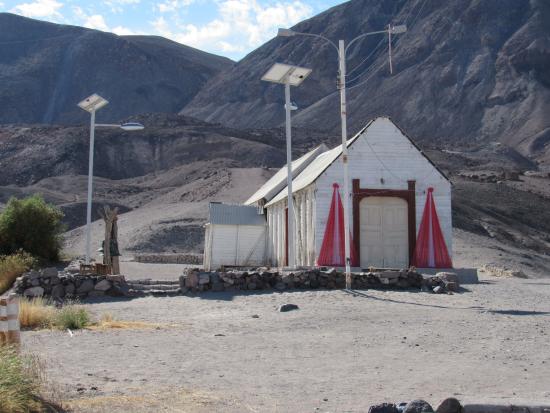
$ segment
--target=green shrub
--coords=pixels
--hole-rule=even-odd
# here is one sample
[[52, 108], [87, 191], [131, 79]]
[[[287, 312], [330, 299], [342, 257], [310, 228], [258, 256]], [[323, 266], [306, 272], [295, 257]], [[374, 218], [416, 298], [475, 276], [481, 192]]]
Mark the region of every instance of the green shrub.
[[41, 411], [41, 405], [37, 396], [41, 385], [41, 375], [40, 368], [34, 359], [21, 357], [18, 352], [13, 347], [5, 346], [0, 346], [0, 412], [8, 412], [19, 413], [37, 411]]
[[90, 317], [86, 309], [82, 307], [77, 305], [71, 304], [72, 305], [67, 305], [60, 309], [55, 316], [54, 323], [55, 326], [61, 329], [69, 329], [73, 330], [80, 329], [84, 328], [90, 324]]
[[37, 257], [54, 261], [58, 259], [61, 246], [61, 235], [64, 228], [61, 222], [63, 214], [58, 208], [45, 202], [41, 196], [36, 195], [23, 199], [11, 198], [0, 216], [0, 254], [12, 254], [18, 251], [23, 250]]
[[23, 252], [18, 252], [18, 253], [6, 256], [0, 256], [0, 295], [9, 289], [17, 278], [24, 272], [27, 271], [34, 266], [35, 262], [34, 258], [30, 254]]

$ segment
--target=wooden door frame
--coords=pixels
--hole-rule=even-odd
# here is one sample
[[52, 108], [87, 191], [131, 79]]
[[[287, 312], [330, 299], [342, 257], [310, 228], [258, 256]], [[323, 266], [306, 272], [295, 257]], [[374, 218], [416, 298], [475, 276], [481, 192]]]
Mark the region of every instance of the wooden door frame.
[[416, 243], [416, 180], [407, 180], [408, 188], [405, 190], [377, 189], [361, 188], [359, 179], [352, 179], [353, 197], [353, 239], [359, 262], [359, 267], [361, 262], [360, 237], [360, 209], [359, 211], [360, 202], [363, 198], [375, 196], [382, 197], [393, 197], [400, 198], [406, 201], [408, 213], [408, 234], [409, 256], [409, 266], [413, 261], [414, 254]]

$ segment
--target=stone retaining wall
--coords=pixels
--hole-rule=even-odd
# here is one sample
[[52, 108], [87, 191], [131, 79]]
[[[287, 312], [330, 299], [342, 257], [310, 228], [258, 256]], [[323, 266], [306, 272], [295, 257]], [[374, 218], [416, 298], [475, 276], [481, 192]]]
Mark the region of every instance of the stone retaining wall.
[[[164, 296], [200, 292], [275, 290], [281, 291], [296, 289], [345, 289], [345, 274], [334, 269], [311, 269], [288, 272], [281, 272], [264, 268], [248, 271], [231, 270], [223, 272], [205, 272], [197, 268], [185, 270], [179, 281], [139, 280], [126, 281], [124, 275], [113, 275], [79, 274], [73, 265], [60, 272], [55, 268], [46, 268], [39, 271], [29, 271], [16, 280], [14, 290], [17, 294], [29, 297], [51, 297], [56, 300], [71, 299], [83, 299], [88, 297], [117, 296], [137, 297], [147, 295]], [[352, 274], [352, 289], [418, 289], [429, 292], [440, 293], [451, 293], [459, 290], [458, 277], [453, 273], [440, 273], [435, 276], [427, 277], [413, 270], [358, 273]]]
[[[258, 290], [266, 290], [273, 289], [281, 291], [289, 289], [345, 289], [345, 274], [331, 269], [314, 269], [286, 272], [270, 271], [266, 269], [258, 269], [254, 271], [246, 271], [206, 272], [196, 268], [185, 270], [180, 279], [180, 289], [184, 292]], [[440, 273], [435, 276], [427, 278], [413, 270], [404, 270], [400, 271], [389, 271], [358, 273], [352, 274], [352, 289], [378, 288], [405, 289], [415, 288], [440, 293], [458, 291], [459, 286], [456, 274], [450, 273]]]
[[14, 285], [14, 290], [17, 294], [29, 297], [38, 297], [47, 296], [57, 299], [82, 299], [87, 297], [112, 296], [123, 296], [127, 294], [128, 289], [124, 276], [118, 275], [82, 275], [67, 271], [59, 271], [55, 268], [46, 268], [39, 271], [32, 271], [25, 273], [17, 279]]

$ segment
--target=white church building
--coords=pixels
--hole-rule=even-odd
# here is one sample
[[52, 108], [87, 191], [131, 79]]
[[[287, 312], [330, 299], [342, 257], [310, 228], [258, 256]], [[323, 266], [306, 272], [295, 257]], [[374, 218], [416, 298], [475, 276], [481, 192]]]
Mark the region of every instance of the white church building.
[[[412, 265], [420, 267], [450, 267], [452, 258], [451, 183], [445, 175], [393, 121], [385, 116], [371, 121], [348, 142], [350, 219], [352, 266], [362, 268], [407, 268]], [[330, 150], [322, 145], [292, 162], [294, 208], [295, 212], [294, 238], [295, 260], [297, 266], [338, 265], [338, 250], [343, 244], [342, 212], [343, 178], [342, 150], [340, 145]], [[205, 248], [205, 269], [214, 269], [214, 264], [243, 266], [260, 264], [279, 267], [287, 265], [288, 255], [287, 230], [287, 169], [285, 165], [244, 203], [247, 209], [254, 206], [263, 219], [251, 216], [247, 231], [255, 225], [250, 235], [256, 242], [247, 242], [254, 247], [254, 252], [223, 253], [214, 248], [213, 235], [208, 232], [214, 225], [207, 224], [208, 248]], [[235, 225], [228, 220], [221, 234], [236, 229]], [[249, 263], [240, 258], [255, 256], [254, 263]], [[241, 228], [240, 238], [248, 236], [242, 232], [243, 222], [239, 221]], [[261, 232], [265, 238], [258, 242], [258, 236]], [[220, 238], [219, 245], [227, 244]]]

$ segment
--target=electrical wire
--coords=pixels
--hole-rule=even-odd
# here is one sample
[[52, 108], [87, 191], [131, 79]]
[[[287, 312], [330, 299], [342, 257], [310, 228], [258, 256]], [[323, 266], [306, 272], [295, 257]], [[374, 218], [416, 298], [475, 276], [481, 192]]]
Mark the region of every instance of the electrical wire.
[[351, 70], [347, 72], [346, 77], [351, 75], [354, 72], [364, 63], [372, 56], [385, 41], [385, 40], [383, 37], [378, 44], [371, 52], [371, 53], [366, 57], [358, 64]]
[[[348, 71], [347, 76], [351, 75], [354, 72], [365, 62], [368, 60], [385, 41], [383, 37], [371, 53], [363, 60], [352, 69]], [[414, 9], [414, 7], [410, 7], [406, 16], [407, 17], [404, 17], [403, 21], [405, 25], [409, 26], [409, 24], [408, 20], [411, 14]], [[349, 81], [351, 81], [355, 79], [355, 78], [351, 80]], [[421, 10], [423, 7], [422, 5]]]
[[[408, 21], [405, 23], [409, 28], [406, 33], [402, 36], [397, 37], [392, 43], [395, 52], [400, 49], [396, 48], [401, 42], [402, 39], [406, 38], [409, 34], [411, 30], [415, 25], [423, 10], [428, 0], [423, 0], [420, 7], [412, 20], [409, 25]], [[349, 80], [349, 82], [356, 80], [365, 75], [370, 74], [367, 78], [356, 84], [347, 88], [348, 91], [364, 84], [368, 81], [382, 68], [387, 64], [384, 62], [377, 68], [372, 70], [372, 66], [367, 70], [354, 78]], [[407, 19], [411, 16], [413, 8], [408, 13]], [[383, 49], [386, 50], [386, 48]]]

